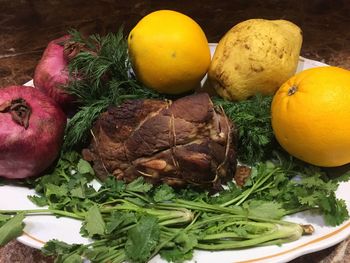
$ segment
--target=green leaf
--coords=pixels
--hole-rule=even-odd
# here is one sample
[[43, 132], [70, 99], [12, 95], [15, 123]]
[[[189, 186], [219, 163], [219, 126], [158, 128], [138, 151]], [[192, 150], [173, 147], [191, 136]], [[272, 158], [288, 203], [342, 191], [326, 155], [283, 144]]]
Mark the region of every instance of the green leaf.
[[45, 195], [50, 198], [53, 196], [58, 197], [63, 197], [68, 195], [68, 189], [66, 185], [55, 185], [50, 183], [46, 185], [46, 191]]
[[331, 180], [333, 181], [342, 182], [346, 182], [350, 180], [350, 171], [348, 171], [344, 173], [339, 176], [336, 177]]
[[227, 202], [235, 198], [241, 194], [242, 193], [241, 189], [239, 189], [236, 185], [235, 187], [231, 186], [228, 190], [221, 191], [220, 194], [212, 196], [210, 198], [208, 201], [208, 203], [213, 204], [222, 204]]
[[48, 201], [46, 197], [42, 196], [32, 195], [34, 196], [28, 196], [28, 199], [35, 204], [40, 207], [42, 207], [48, 205]]
[[135, 226], [128, 231], [128, 238], [125, 245], [125, 251], [128, 259], [134, 262], [146, 262], [149, 258], [152, 252], [159, 243], [160, 234], [160, 230], [157, 218], [149, 215], [145, 215], [140, 218]]
[[114, 194], [118, 196], [125, 191], [126, 185], [124, 181], [118, 180], [113, 176], [110, 176], [104, 181], [101, 187], [101, 191], [108, 190], [109, 192]]
[[93, 262], [99, 262], [97, 261], [100, 257], [104, 257], [107, 253], [108, 254], [110, 249], [106, 246], [104, 247], [100, 247], [86, 250], [84, 256], [88, 259]]
[[77, 165], [77, 169], [80, 174], [89, 174], [93, 175], [95, 174], [93, 169], [90, 164], [86, 161], [82, 159], [80, 159]]
[[21, 213], [14, 216], [5, 223], [0, 227], [0, 246], [4, 246], [6, 244], [10, 241], [19, 236], [22, 235], [23, 230], [24, 226], [23, 220], [25, 219], [24, 214]]
[[306, 196], [301, 196], [297, 199], [299, 200], [300, 204], [310, 206], [310, 207], [315, 206], [315, 205], [317, 202], [317, 196], [315, 195], [310, 195]]
[[178, 248], [175, 248], [171, 249], [162, 249], [159, 253], [162, 258], [169, 262], [180, 263], [185, 262], [183, 261], [191, 260], [193, 257], [193, 251], [189, 251], [185, 253]]
[[323, 212], [323, 216], [326, 224], [332, 226], [336, 226], [342, 223], [346, 220], [349, 219], [349, 215], [345, 201], [336, 198], [335, 194], [333, 194], [327, 197], [321, 197], [319, 202], [321, 211]]
[[85, 219], [85, 223], [84, 225], [89, 237], [92, 237], [96, 235], [103, 235], [105, 232], [105, 223], [100, 212], [99, 208], [95, 205], [94, 204], [86, 213]]
[[187, 253], [193, 250], [198, 243], [197, 237], [194, 234], [190, 233], [181, 232], [175, 239], [174, 241], [177, 245], [182, 253], [186, 254]]
[[128, 212], [122, 212], [116, 211], [112, 213], [111, 216], [106, 224], [106, 232], [107, 234], [111, 234], [113, 231], [117, 230], [122, 227], [129, 225], [136, 222], [136, 217], [134, 213]]
[[147, 203], [146, 201], [145, 203], [145, 200], [140, 198], [134, 197], [136, 198], [130, 197], [125, 197], [124, 200], [131, 202], [131, 203], [136, 205], [140, 207], [144, 207]]
[[132, 183], [127, 184], [126, 189], [128, 191], [135, 192], [146, 193], [152, 189], [152, 184], [148, 183], [146, 183], [143, 177], [138, 177], [138, 178], [131, 182]]
[[244, 225], [243, 226], [231, 227], [229, 230], [234, 232], [235, 233], [240, 237], [243, 237], [244, 238], [248, 236], [248, 234], [247, 230]]
[[78, 249], [82, 246], [77, 244], [72, 244], [72, 245], [65, 242], [64, 242], [54, 239], [51, 240], [45, 243], [44, 248], [43, 246], [42, 251], [45, 255], [49, 256], [61, 254], [68, 254], [73, 251]]
[[301, 185], [306, 188], [317, 188], [323, 185], [324, 183], [324, 181], [318, 177], [319, 175], [315, 176], [309, 177], [303, 177], [300, 182]]
[[242, 206], [248, 210], [248, 215], [254, 217], [264, 218], [269, 219], [281, 219], [285, 214], [286, 216], [286, 212], [279, 203], [271, 201], [255, 200], [251, 200], [250, 202], [246, 203]]
[[83, 188], [84, 187], [80, 185], [70, 190], [70, 195], [73, 197], [77, 197], [82, 199], [86, 197], [85, 192]]
[[153, 196], [154, 201], [157, 202], [169, 201], [173, 199], [175, 196], [175, 192], [173, 188], [168, 185], [164, 184], [163, 184], [156, 188], [156, 189]]
[[81, 263], [83, 262], [83, 258], [78, 254], [74, 253], [75, 254], [71, 254], [63, 256], [62, 257], [61, 262], [64, 263]]
[[68, 244], [64, 242], [53, 239], [45, 243], [45, 244], [41, 251], [42, 251], [44, 255], [49, 256], [56, 256], [55, 263], [79, 263], [83, 262], [83, 258], [81, 256], [84, 251], [84, 246], [79, 244]]

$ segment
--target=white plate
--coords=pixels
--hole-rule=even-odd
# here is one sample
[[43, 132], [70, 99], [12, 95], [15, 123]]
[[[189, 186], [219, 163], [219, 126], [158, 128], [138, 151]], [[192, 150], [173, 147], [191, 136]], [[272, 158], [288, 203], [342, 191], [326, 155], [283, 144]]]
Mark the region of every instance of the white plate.
[[[350, 236], [350, 219], [337, 227], [327, 227], [320, 216], [312, 215], [308, 213], [299, 213], [292, 216], [286, 217], [286, 220], [304, 224], [312, 224], [315, 228], [315, 233], [309, 236], [304, 236], [299, 240], [279, 246], [270, 246], [228, 251], [215, 252], [199, 251], [195, 252], [192, 262], [208, 263], [217, 262], [223, 263], [242, 262], [251, 262], [268, 263], [287, 262], [301, 255], [321, 250], [334, 245], [340, 242]], [[64, 218], [58, 218], [51, 216], [38, 215], [28, 217], [24, 220], [26, 224], [23, 235], [18, 238], [18, 241], [32, 247], [40, 249], [46, 242], [54, 238], [69, 243], [86, 243], [90, 241], [80, 236], [79, 232], [81, 224], [80, 221]], [[33, 195], [35, 191], [20, 186], [6, 185], [0, 187], [0, 209], [33, 209], [38, 208], [27, 199], [27, 195]], [[337, 197], [345, 200], [349, 210], [350, 208], [350, 197], [348, 193], [350, 186], [350, 182], [342, 183], [336, 193]], [[326, 66], [325, 64], [300, 57], [297, 72], [309, 68], [321, 66]], [[150, 262], [163, 262], [158, 255]], [[216, 44], [210, 44], [211, 52], [215, 50]], [[25, 84], [32, 85], [32, 81]]]

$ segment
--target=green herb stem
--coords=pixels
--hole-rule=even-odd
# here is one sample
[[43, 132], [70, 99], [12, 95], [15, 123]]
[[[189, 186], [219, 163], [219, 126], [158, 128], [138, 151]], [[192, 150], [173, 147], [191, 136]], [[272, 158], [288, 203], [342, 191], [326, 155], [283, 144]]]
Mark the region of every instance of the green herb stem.
[[296, 240], [296, 239], [300, 238], [303, 232], [302, 228], [297, 224], [293, 224], [291, 223], [287, 225], [286, 224], [276, 225], [274, 224], [269, 227], [269, 229], [274, 229], [276, 230], [269, 233], [265, 233], [254, 238], [246, 240], [230, 240], [220, 239], [224, 236], [217, 235], [221, 238], [215, 242], [208, 244], [202, 243], [198, 243], [196, 246], [197, 248], [207, 250], [223, 250], [240, 248], [247, 247], [256, 246], [260, 244], [264, 244], [265, 242], [269, 242], [269, 244], [280, 244], [283, 239], [283, 242]]
[[165, 204], [168, 206], [173, 206], [182, 207], [193, 210], [205, 212], [228, 213], [227, 214], [241, 215], [245, 214], [241, 208], [237, 207], [224, 207], [216, 205], [213, 205], [202, 202], [190, 201], [181, 199], [177, 199], [176, 198], [175, 203], [169, 204]]
[[264, 177], [260, 177], [249, 189], [245, 190], [242, 194], [235, 198], [225, 203], [221, 204], [222, 207], [226, 207], [234, 204], [237, 206], [241, 205], [250, 195], [258, 191], [260, 191], [260, 187], [267, 181], [268, 181], [273, 174], [279, 170], [279, 168], [275, 168], [274, 170], [270, 172], [266, 175]]
[[30, 209], [28, 210], [0, 210], [0, 214], [17, 214], [22, 213], [28, 216], [30, 215], [34, 215], [45, 214], [45, 215], [50, 214], [62, 216], [76, 219], [83, 220], [84, 218], [84, 216], [82, 214], [75, 212], [74, 213], [61, 210], [49, 209]]

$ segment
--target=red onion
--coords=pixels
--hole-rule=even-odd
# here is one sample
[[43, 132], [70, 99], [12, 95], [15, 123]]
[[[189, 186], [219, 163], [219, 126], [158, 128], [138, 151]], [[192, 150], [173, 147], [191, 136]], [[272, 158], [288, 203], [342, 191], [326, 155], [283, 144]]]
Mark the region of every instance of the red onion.
[[65, 110], [71, 107], [73, 102], [75, 101], [75, 97], [68, 93], [65, 89], [65, 85], [68, 85], [69, 75], [68, 67], [69, 59], [71, 54], [67, 54], [67, 46], [69, 52], [69, 40], [71, 36], [67, 35], [60, 38], [51, 41], [45, 50], [41, 59], [36, 67], [34, 75], [34, 85], [43, 92], [51, 97]]
[[21, 86], [11, 86], [4, 88], [0, 88], [0, 177], [5, 177], [11, 179], [16, 179], [29, 177], [39, 175], [55, 161], [59, 154], [63, 139], [66, 122], [66, 116], [58, 105], [49, 97], [37, 89], [31, 87]]

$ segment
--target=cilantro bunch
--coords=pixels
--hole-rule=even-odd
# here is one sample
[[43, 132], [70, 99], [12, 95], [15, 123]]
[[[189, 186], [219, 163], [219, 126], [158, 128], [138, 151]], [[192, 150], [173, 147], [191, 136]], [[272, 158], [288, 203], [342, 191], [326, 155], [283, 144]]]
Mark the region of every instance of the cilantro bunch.
[[110, 177], [98, 188], [93, 186], [94, 173], [90, 165], [74, 152], [69, 152], [62, 156], [52, 173], [36, 179], [32, 183], [38, 195], [28, 197], [35, 203], [43, 208], [31, 210], [0, 210], [0, 244], [4, 244], [22, 233], [24, 216], [41, 213], [74, 218], [82, 221], [81, 235], [92, 239], [91, 243], [70, 245], [58, 240], [51, 240], [43, 248], [44, 254], [56, 256], [56, 262], [82, 262], [82, 258], [86, 258], [93, 262], [146, 262], [157, 254], [170, 262], [181, 262], [192, 258], [194, 249], [208, 250], [212, 251], [265, 245], [280, 244], [298, 239], [304, 234], [309, 234], [312, 227], [284, 221], [283, 216], [302, 211], [309, 210], [323, 215], [326, 223], [330, 225], [338, 225], [349, 217], [344, 201], [336, 199], [334, 192], [337, 188], [339, 181], [329, 179], [319, 168], [307, 167], [293, 159], [284, 159], [279, 155], [271, 161], [258, 163], [253, 167], [251, 176], [243, 187], [239, 188], [233, 183], [228, 184], [228, 188], [216, 195], [190, 188], [176, 190], [167, 185], [154, 186], [144, 181], [142, 177], [128, 184]]

